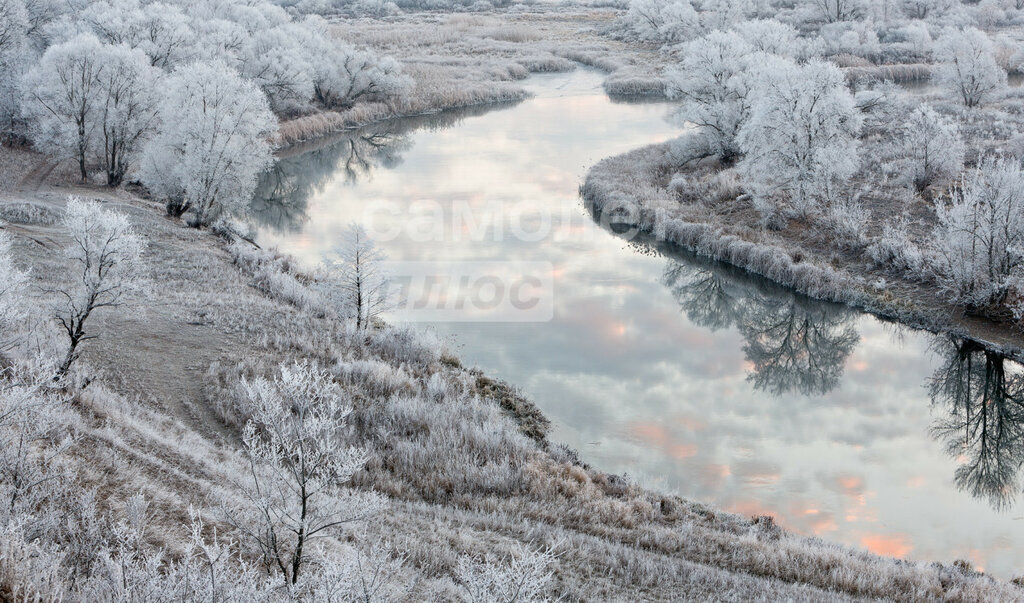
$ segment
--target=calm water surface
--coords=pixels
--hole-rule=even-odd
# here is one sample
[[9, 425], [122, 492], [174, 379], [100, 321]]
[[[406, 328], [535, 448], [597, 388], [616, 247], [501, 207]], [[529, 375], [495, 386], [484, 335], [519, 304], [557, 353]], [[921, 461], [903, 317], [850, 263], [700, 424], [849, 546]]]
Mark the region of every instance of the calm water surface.
[[[1018, 366], [961, 343], [885, 324], [869, 316], [802, 298], [744, 273], [673, 250], [626, 242], [594, 221], [578, 198], [577, 189], [588, 167], [602, 158], [679, 135], [666, 103], [614, 103], [600, 91], [601, 75], [583, 69], [571, 74], [537, 76], [526, 82], [537, 96], [520, 104], [400, 121], [290, 152], [264, 179], [253, 209], [263, 222], [261, 239], [314, 265], [331, 252], [349, 221], [376, 220], [375, 229], [395, 227], [401, 234], [380, 244], [392, 260], [514, 260], [551, 262], [555, 277], [555, 317], [547, 323], [444, 323], [431, 326], [453, 342], [463, 359], [522, 387], [555, 423], [553, 439], [578, 450], [584, 460], [642, 483], [738, 513], [772, 515], [788, 529], [888, 555], [925, 560], [967, 559], [987, 571], [1007, 578], [1024, 573], [1024, 513], [1019, 472], [1024, 455], [1024, 380]], [[432, 238], [408, 225], [437, 220], [426, 201], [473, 209], [474, 218], [488, 225], [486, 237], [467, 237], [452, 212], [445, 211], [446, 234]], [[531, 227], [550, 229], [540, 241], [524, 241], [510, 232]]]

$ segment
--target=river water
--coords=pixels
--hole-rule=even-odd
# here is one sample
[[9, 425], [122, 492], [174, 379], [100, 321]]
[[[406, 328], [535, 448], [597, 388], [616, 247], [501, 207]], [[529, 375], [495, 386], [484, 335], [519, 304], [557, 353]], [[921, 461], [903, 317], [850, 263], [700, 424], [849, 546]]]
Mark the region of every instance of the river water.
[[577, 196], [585, 171], [602, 158], [679, 135], [667, 103], [614, 102], [601, 92], [601, 74], [580, 69], [574, 73], [534, 76], [525, 83], [537, 96], [521, 103], [401, 120], [289, 151], [263, 179], [252, 209], [261, 223], [260, 240], [315, 265], [330, 254], [350, 222], [374, 222], [371, 232], [388, 232], [377, 243], [391, 260], [438, 262], [531, 262], [550, 266], [553, 290], [550, 320], [535, 322], [438, 322], [427, 325], [448, 340], [464, 361], [521, 387], [554, 422], [553, 439], [577, 450], [583, 460], [652, 487], [745, 515], [770, 514], [787, 529], [883, 554], [918, 560], [965, 560], [1002, 578], [1024, 574], [1024, 510], [1020, 472], [1024, 456], [1024, 377], [1018, 365], [960, 342], [902, 328], [841, 307], [808, 300], [743, 272], [671, 249], [626, 240], [594, 220]]

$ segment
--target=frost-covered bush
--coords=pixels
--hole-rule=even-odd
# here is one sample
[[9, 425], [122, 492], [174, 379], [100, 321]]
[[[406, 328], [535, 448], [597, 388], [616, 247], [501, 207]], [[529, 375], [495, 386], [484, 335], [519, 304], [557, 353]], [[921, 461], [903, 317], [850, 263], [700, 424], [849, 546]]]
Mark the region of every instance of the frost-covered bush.
[[935, 82], [968, 107], [975, 107], [991, 99], [1002, 91], [1007, 81], [1007, 74], [996, 62], [993, 43], [985, 33], [975, 28], [971, 27], [960, 30], [946, 30], [935, 45], [934, 56], [937, 66], [932, 77]]
[[924, 257], [918, 245], [909, 239], [907, 221], [901, 217], [897, 219], [886, 221], [883, 226], [882, 234], [878, 237], [866, 248], [865, 252], [875, 265], [892, 268], [899, 272], [905, 272], [912, 276], [920, 274], [924, 264]]
[[738, 166], [744, 184], [766, 222], [777, 222], [781, 215], [806, 216], [820, 203], [836, 198], [845, 182], [858, 169], [857, 139], [862, 121], [841, 72], [833, 65], [815, 61], [802, 65], [776, 58], [767, 62], [759, 81], [750, 118], [740, 131], [739, 144], [744, 156]]
[[188, 211], [193, 212], [195, 225], [209, 225], [223, 214], [231, 215], [243, 211], [248, 205], [256, 186], [258, 174], [272, 163], [271, 149], [268, 139], [276, 129], [277, 123], [262, 92], [252, 83], [244, 80], [232, 69], [221, 62], [191, 64], [177, 70], [164, 84], [164, 96], [159, 107], [160, 131], [144, 148], [141, 169], [141, 181], [156, 195], [167, 202], [169, 212], [179, 216]]
[[965, 150], [965, 146], [956, 123], [952, 120], [938, 114], [928, 104], [923, 104], [913, 111], [902, 126], [900, 152], [902, 159], [902, 175], [915, 187], [920, 191], [932, 184], [947, 181], [958, 175], [963, 166]]
[[554, 575], [549, 567], [555, 563], [556, 557], [551, 549], [537, 552], [521, 549], [514, 555], [509, 563], [503, 563], [492, 558], [478, 559], [463, 556], [459, 561], [457, 572], [465, 590], [464, 600], [471, 603], [485, 603], [498, 602], [502, 603], [548, 601], [548, 585]]
[[862, 244], [865, 236], [864, 231], [871, 214], [859, 201], [856, 197], [847, 197], [843, 196], [833, 200], [831, 204], [827, 206], [824, 222], [827, 228], [836, 234], [840, 241], [856, 246]]
[[27, 291], [28, 273], [17, 266], [14, 261], [11, 237], [4, 232], [0, 232], [0, 355], [10, 351], [21, 338], [23, 328], [29, 309], [29, 303], [26, 295]]

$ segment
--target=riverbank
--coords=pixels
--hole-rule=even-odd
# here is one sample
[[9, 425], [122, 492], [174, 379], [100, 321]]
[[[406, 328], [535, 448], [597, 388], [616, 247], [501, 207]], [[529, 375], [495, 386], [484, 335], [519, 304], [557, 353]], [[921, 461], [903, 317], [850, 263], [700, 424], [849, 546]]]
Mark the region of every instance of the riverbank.
[[[66, 484], [70, 491], [98, 488], [102, 511], [119, 515], [136, 492], [151, 501], [147, 546], [166, 548], [172, 556], [185, 546], [188, 508], [194, 506], [225, 541], [233, 538], [233, 528], [218, 520], [216, 497], [234, 496], [232, 478], [245, 468], [238, 446], [240, 379], [273, 375], [280, 364], [306, 360], [324, 366], [354, 404], [352, 442], [368, 447], [371, 459], [354, 484], [386, 495], [385, 510], [349, 537], [349, 546], [368, 552], [377, 542], [389, 542], [391, 557], [402, 557], [389, 587], [397, 599], [459, 599], [458, 561], [465, 556], [508, 556], [552, 546], [558, 555], [550, 595], [570, 599], [770, 599], [831, 600], [852, 598], [1024, 600], [1024, 591], [959, 566], [902, 562], [848, 549], [781, 531], [768, 517], [746, 518], [647, 490], [585, 464], [545, 437], [546, 421], [512, 388], [464, 366], [438, 342], [406, 328], [385, 326], [365, 335], [333, 319], [306, 274], [289, 259], [189, 228], [164, 216], [162, 206], [121, 191], [63, 186], [54, 174], [32, 191], [0, 190], [4, 216], [19, 223], [3, 227], [15, 237], [18, 264], [30, 268], [40, 291], [65, 277], [61, 249], [67, 238], [56, 223], [68, 194], [94, 198], [125, 213], [148, 242], [149, 288], [125, 309], [96, 315], [99, 339], [86, 343], [81, 374], [92, 382], [70, 393], [82, 437], [75, 445], [70, 465], [84, 472]], [[21, 165], [24, 183], [40, 158], [23, 152], [4, 165]], [[7, 555], [5, 569], [23, 561]], [[27, 571], [4, 573], [28, 581]]]
[[863, 251], [868, 244], [836, 246], [834, 234], [808, 223], [798, 223], [777, 231], [759, 227], [760, 215], [743, 194], [735, 169], [725, 169], [710, 161], [680, 172], [669, 143], [654, 145], [602, 160], [590, 170], [580, 190], [592, 212], [606, 215], [601, 219], [635, 226], [652, 236], [703, 256], [722, 261], [761, 276], [813, 298], [844, 304], [912, 327], [974, 339], [992, 350], [1017, 359], [1024, 357], [1024, 335], [1013, 326], [964, 313], [941, 298], [932, 279], [914, 278], [866, 261]]

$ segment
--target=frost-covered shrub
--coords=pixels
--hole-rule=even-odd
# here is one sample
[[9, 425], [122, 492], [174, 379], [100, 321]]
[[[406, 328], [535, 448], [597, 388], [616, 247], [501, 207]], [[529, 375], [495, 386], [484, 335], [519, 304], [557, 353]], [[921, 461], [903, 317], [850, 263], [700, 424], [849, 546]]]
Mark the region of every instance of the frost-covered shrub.
[[421, 395], [397, 395], [382, 405], [361, 412], [374, 413], [374, 419], [360, 422], [375, 424], [380, 432], [390, 434], [387, 440], [376, 443], [378, 458], [368, 464], [368, 472], [384, 491], [405, 497], [410, 496], [430, 501], [442, 501], [454, 496], [507, 496], [523, 488], [522, 467], [535, 451], [533, 442], [520, 432], [494, 401], [475, 397], [459, 396], [441, 401]]
[[0, 203], [0, 220], [12, 223], [51, 226], [60, 222], [61, 216], [60, 212], [46, 204], [29, 201], [12, 201]]
[[900, 272], [907, 272], [912, 276], [920, 274], [924, 264], [923, 254], [917, 244], [909, 239], [906, 219], [899, 218], [885, 222], [883, 226], [882, 234], [878, 237], [866, 248], [865, 252], [876, 266], [892, 268]]
[[403, 325], [377, 329], [371, 332], [367, 342], [368, 347], [385, 359], [397, 363], [413, 364], [428, 366], [438, 362], [444, 350], [443, 345], [431, 331], [421, 332], [408, 325]]
[[346, 384], [367, 395], [378, 398], [387, 398], [401, 391], [413, 389], [414, 383], [406, 371], [381, 360], [372, 359], [350, 360], [340, 361], [333, 369], [338, 378], [339, 382]]
[[860, 245], [863, 241], [865, 236], [864, 232], [865, 226], [870, 218], [870, 212], [854, 197], [848, 198], [843, 197], [834, 200], [826, 209], [825, 223], [826, 227], [837, 235], [841, 241], [854, 245]]
[[0, 355], [9, 352], [23, 336], [22, 331], [30, 306], [26, 295], [27, 291], [28, 273], [20, 268], [15, 264], [12, 252], [12, 241], [10, 236], [4, 232], [0, 232]]
[[549, 583], [554, 576], [549, 567], [556, 562], [556, 556], [551, 549], [537, 552], [521, 548], [506, 564], [489, 556], [483, 559], [464, 557], [460, 558], [457, 570], [459, 579], [465, 590], [465, 601], [473, 603], [499, 602], [503, 603], [544, 601], [548, 600]]

